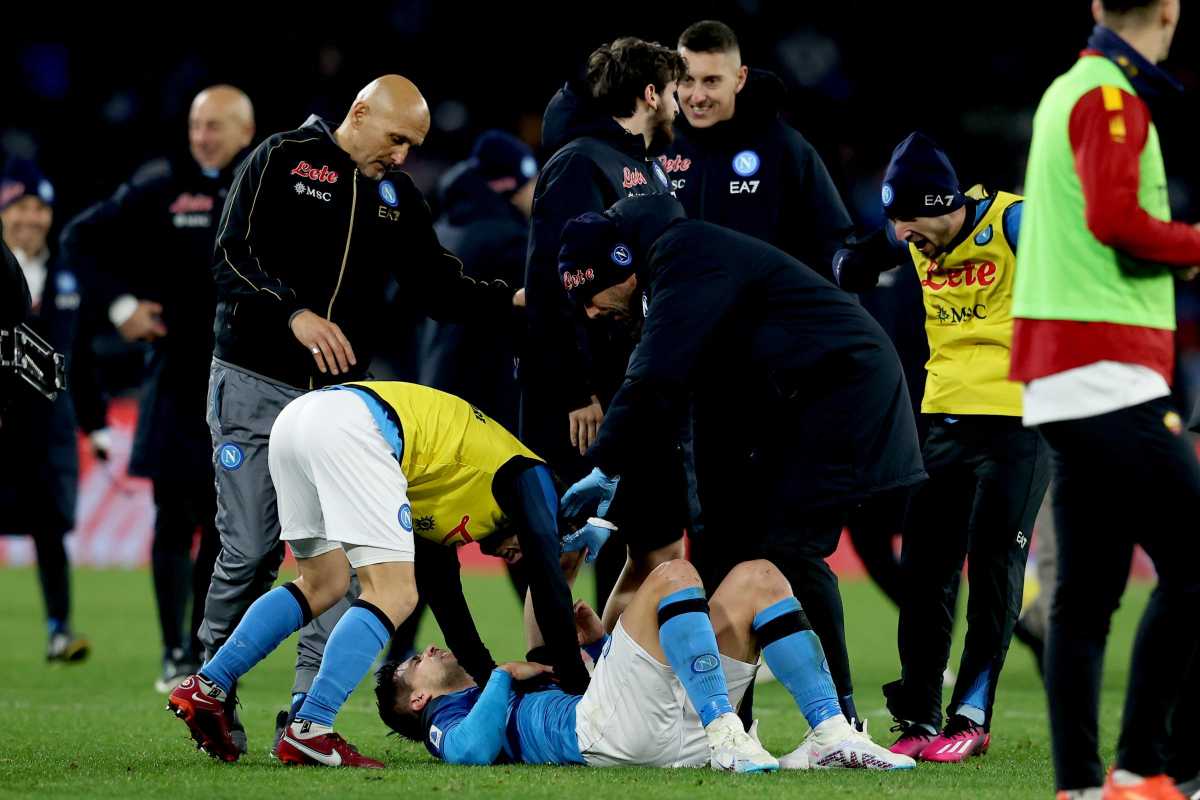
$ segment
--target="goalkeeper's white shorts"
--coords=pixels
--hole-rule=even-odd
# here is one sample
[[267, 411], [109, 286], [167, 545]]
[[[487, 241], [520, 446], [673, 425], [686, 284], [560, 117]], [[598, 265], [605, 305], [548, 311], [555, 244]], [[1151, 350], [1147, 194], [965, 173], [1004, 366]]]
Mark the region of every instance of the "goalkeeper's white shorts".
[[[598, 660], [590, 685], [576, 709], [576, 732], [581, 753], [589, 766], [707, 767], [709, 762], [709, 743], [699, 717], [670, 666], [659, 662], [633, 640], [619, 620], [606, 648]], [[746, 663], [721, 655], [722, 668], [726, 677], [731, 703], [736, 709], [756, 673], [757, 665]]]

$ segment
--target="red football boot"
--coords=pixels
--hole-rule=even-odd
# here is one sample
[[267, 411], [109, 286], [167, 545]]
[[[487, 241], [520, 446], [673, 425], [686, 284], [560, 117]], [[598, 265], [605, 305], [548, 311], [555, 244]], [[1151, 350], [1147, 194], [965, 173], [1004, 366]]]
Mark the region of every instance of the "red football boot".
[[236, 762], [241, 754], [231, 737], [229, 720], [224, 705], [224, 692], [216, 685], [199, 675], [193, 675], [188, 677], [171, 692], [168, 699], [167, 709], [171, 711], [186, 724], [199, 749], [213, 757], [226, 762]]
[[276, 747], [274, 754], [277, 759], [286, 765], [299, 765], [366, 768], [381, 769], [385, 767], [383, 763], [360, 754], [358, 750], [337, 733], [309, 734], [309, 722], [297, 720], [287, 728]]

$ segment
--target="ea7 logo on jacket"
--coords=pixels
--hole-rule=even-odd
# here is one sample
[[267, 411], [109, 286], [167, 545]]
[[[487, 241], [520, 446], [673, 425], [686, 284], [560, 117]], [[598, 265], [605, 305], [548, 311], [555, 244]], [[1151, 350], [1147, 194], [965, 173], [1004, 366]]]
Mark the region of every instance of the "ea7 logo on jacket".
[[623, 170], [623, 186], [626, 190], [641, 185], [646, 185], [648, 182], [647, 177], [639, 170], [635, 170], [625, 167]]
[[313, 187], [308, 186], [301, 182], [297, 182], [293, 187], [294, 191], [299, 195], [313, 197], [321, 200], [327, 202], [331, 201], [332, 197], [332, 193], [328, 191], [321, 191]]
[[290, 174], [319, 182], [332, 184], [337, 182], [338, 178], [338, 173], [330, 170], [327, 165], [323, 165], [318, 169], [314, 168], [306, 161], [301, 161], [291, 172]]

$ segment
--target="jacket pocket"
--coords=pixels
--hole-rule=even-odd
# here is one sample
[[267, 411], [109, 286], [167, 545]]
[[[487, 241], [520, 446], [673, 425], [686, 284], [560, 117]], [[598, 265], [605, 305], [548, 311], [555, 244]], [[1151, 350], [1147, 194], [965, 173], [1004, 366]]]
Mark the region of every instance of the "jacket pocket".
[[206, 414], [206, 421], [215, 440], [224, 434], [221, 423], [221, 416], [224, 392], [224, 388], [227, 372], [222, 368], [217, 368], [211, 373], [208, 402]]

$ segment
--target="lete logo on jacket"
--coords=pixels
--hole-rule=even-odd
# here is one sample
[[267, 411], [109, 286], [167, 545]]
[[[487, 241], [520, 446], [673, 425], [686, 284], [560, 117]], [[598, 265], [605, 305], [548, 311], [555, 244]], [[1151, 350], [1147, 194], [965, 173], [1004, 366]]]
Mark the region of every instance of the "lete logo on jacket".
[[313, 167], [306, 161], [300, 161], [298, 165], [294, 167], [290, 174], [318, 182], [334, 184], [338, 179], [338, 173], [329, 169], [327, 165], [323, 165], [318, 169]]

